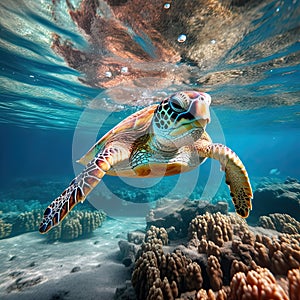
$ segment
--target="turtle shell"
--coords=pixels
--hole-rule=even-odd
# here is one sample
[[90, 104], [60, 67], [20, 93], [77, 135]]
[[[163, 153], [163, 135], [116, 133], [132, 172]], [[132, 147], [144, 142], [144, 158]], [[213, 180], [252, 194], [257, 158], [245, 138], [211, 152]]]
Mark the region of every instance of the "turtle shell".
[[125, 146], [128, 142], [128, 147], [136, 139], [146, 133], [151, 123], [153, 116], [158, 104], [155, 104], [138, 111], [131, 115], [126, 118], [109, 131], [93, 145], [85, 155], [80, 158], [77, 162], [81, 164], [85, 165], [89, 162], [107, 145], [114, 141], [122, 142]]

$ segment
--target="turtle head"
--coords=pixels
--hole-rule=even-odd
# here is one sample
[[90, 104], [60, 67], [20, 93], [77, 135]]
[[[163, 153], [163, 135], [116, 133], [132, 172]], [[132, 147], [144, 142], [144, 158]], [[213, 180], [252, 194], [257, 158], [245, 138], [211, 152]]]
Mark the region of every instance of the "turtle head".
[[189, 144], [200, 138], [205, 129], [206, 125], [210, 122], [210, 115], [209, 108], [211, 101], [211, 96], [203, 92], [189, 91], [175, 93], [164, 100], [158, 105], [154, 115], [152, 123], [154, 137], [162, 146], [171, 147], [171, 143], [177, 147]]

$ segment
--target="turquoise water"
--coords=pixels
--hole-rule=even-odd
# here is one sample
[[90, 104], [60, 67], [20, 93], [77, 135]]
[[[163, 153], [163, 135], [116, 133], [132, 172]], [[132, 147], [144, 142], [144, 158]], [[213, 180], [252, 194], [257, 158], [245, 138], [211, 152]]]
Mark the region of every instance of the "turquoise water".
[[[81, 170], [74, 162], [85, 153], [95, 141], [125, 117], [150, 103], [157, 101], [151, 94], [137, 102], [121, 103], [113, 97], [107, 97], [106, 90], [81, 83], [80, 79], [84, 78], [85, 74], [69, 67], [63, 59], [50, 48], [53, 34], [58, 34], [71, 41], [78, 49], [90, 51], [90, 43], [70, 18], [64, 1], [51, 4], [35, 1], [1, 1], [1, 68], [0, 73], [1, 90], [0, 115], [2, 144], [1, 151], [1, 179], [2, 192], [15, 188], [15, 179], [58, 177], [72, 179], [75, 171]], [[247, 167], [250, 177], [274, 177], [283, 179], [290, 176], [300, 179], [299, 163], [300, 113], [299, 95], [300, 97], [299, 34], [299, 1], [271, 2], [263, 6], [259, 14], [253, 18], [250, 28], [245, 33], [242, 39], [226, 51], [217, 64], [204, 70], [198, 69], [198, 83], [182, 84], [181, 89], [203, 89], [212, 95], [213, 122], [206, 128], [215, 141], [224, 142], [241, 156]], [[241, 80], [227, 82], [227, 76], [223, 81], [203, 80], [218, 74], [236, 70], [246, 71]], [[209, 161], [202, 166], [201, 177], [204, 185], [210, 169]], [[108, 183], [122, 185], [122, 181], [115, 178], [105, 178]], [[167, 94], [171, 88], [166, 87], [159, 89]], [[165, 184], [172, 184], [173, 179], [167, 178]], [[277, 169], [276, 174], [270, 174], [271, 169]], [[37, 200], [39, 195], [33, 195]], [[145, 92], [149, 93], [146, 85]], [[118, 91], [119, 86], [113, 88]]]
[[[132, 43], [140, 48], [146, 59], [133, 62], [117, 56], [112, 47], [108, 51], [100, 37], [113, 38], [108, 29], [89, 35], [70, 17], [70, 7], [78, 8], [82, 1], [1, 0], [0, 5], [0, 164], [0, 230], [4, 222], [15, 222], [23, 211], [42, 210], [63, 191], [83, 167], [75, 162], [102, 136], [127, 116], [151, 104], [161, 101], [169, 94], [179, 90], [203, 90], [211, 95], [211, 122], [206, 128], [214, 142], [225, 144], [236, 152], [245, 164], [254, 191], [263, 184], [284, 182], [288, 176], [300, 180], [300, 1], [263, 1], [259, 4], [251, 1], [241, 1], [241, 7], [234, 5], [240, 1], [219, 1], [225, 8], [245, 16], [228, 33], [228, 42], [213, 26], [207, 41], [197, 44], [192, 29], [186, 36], [186, 40], [181, 45], [177, 40], [179, 34], [185, 34], [184, 27], [161, 31], [169, 43], [181, 56], [176, 60], [169, 57], [164, 60], [156, 59], [157, 46], [146, 33], [123, 21]], [[29, 233], [0, 240], [4, 255], [0, 260], [0, 299], [40, 299], [39, 292], [47, 299], [82, 299], [81, 284], [88, 282], [100, 296], [92, 299], [111, 299], [117, 285], [130, 279], [131, 274], [116, 258], [119, 238], [126, 239], [128, 230], [145, 229], [145, 217], [161, 198], [171, 199], [173, 211], [182, 205], [184, 199], [205, 200], [214, 203], [220, 200], [228, 202], [230, 211], [234, 210], [218, 161], [207, 160], [200, 168], [184, 174], [162, 178], [148, 179], [132, 179], [106, 176], [89, 196], [82, 208], [90, 210], [102, 209], [107, 213], [108, 221], [87, 238], [69, 243], [60, 242], [52, 243], [44, 236], [38, 234], [38, 225], [24, 231]], [[110, 83], [117, 71], [110, 73], [103, 72], [102, 61], [117, 60], [131, 64], [146, 75], [130, 80], [130, 70], [119, 71], [129, 75], [122, 82]], [[106, 21], [115, 18], [109, 3], [135, 3], [140, 6], [141, 1], [100, 1], [88, 1], [91, 8], [97, 2], [97, 17]], [[76, 52], [71, 52], [74, 57], [66, 57], [53, 46], [57, 36]], [[84, 280], [75, 287], [69, 270], [80, 265]], [[27, 292], [28, 285], [13, 292], [19, 277], [38, 289]], [[165, 76], [152, 75], [163, 66], [167, 70]], [[70, 298], [64, 298], [65, 285], [70, 285]], [[180, 1], [171, 2], [170, 11]], [[188, 52], [203, 51], [203, 56]], [[83, 63], [83, 57], [90, 59], [89, 63]], [[102, 264], [105, 271], [97, 271]]]

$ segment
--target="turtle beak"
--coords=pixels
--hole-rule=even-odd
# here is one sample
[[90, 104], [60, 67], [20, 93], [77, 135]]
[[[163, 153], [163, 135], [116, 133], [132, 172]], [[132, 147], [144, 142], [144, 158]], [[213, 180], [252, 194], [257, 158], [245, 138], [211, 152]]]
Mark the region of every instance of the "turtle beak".
[[209, 108], [211, 101], [211, 96], [205, 93], [199, 93], [199, 97], [193, 101], [190, 109], [190, 113], [194, 116], [195, 119], [194, 124], [196, 127], [201, 127], [205, 128], [205, 127], [210, 121], [210, 113]]

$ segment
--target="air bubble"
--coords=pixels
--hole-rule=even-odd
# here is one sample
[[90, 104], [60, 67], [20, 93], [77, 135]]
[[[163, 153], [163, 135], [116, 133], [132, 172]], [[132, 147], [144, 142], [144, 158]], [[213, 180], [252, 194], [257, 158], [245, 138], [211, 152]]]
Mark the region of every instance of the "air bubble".
[[121, 73], [128, 73], [128, 67], [122, 67], [121, 69]]
[[185, 34], [181, 34], [181, 36], [180, 34], [177, 40], [179, 43], [182, 43], [186, 41], [186, 35]]
[[109, 78], [112, 77], [112, 73], [110, 71], [106, 71], [108, 72], [105, 72], [105, 77]]

